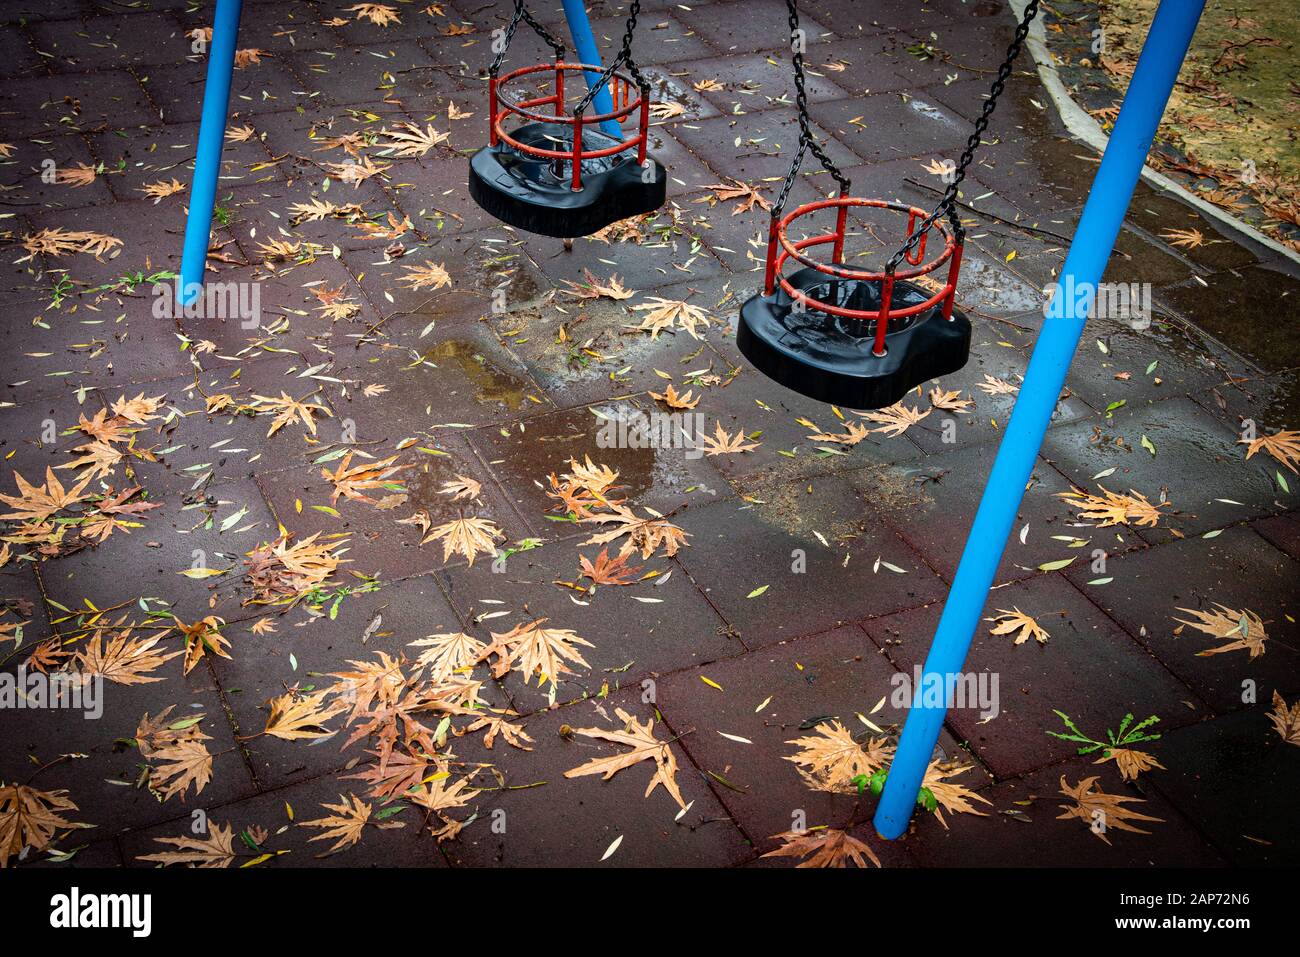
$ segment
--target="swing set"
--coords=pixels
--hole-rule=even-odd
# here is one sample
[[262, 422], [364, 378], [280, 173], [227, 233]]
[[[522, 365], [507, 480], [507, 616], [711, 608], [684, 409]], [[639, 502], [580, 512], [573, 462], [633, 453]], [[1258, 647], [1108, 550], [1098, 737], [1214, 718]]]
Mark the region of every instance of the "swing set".
[[[896, 201], [852, 196], [851, 185], [811, 134], [801, 49], [793, 46], [793, 72], [800, 132], [798, 148], [771, 214], [762, 290], [743, 305], [737, 329], [738, 348], [763, 375], [808, 397], [864, 410], [893, 404], [918, 385], [964, 367], [969, 355], [971, 324], [955, 303], [966, 234], [955, 208], [958, 192], [1037, 13], [1040, 0], [1008, 0], [1021, 15], [1011, 43], [946, 191], [931, 212]], [[616, 221], [656, 210], [665, 202], [666, 170], [647, 153], [650, 87], [631, 56], [641, 0], [632, 0], [620, 50], [607, 69], [603, 67], [582, 0], [561, 0], [579, 62], [566, 62], [564, 47], [516, 0], [504, 41], [488, 69], [489, 141], [470, 161], [469, 188], [474, 200], [494, 217], [517, 228], [557, 238], [589, 235]], [[1039, 334], [949, 592], [917, 689], [960, 675], [1025, 489], [1092, 305], [1092, 295], [1067, 297]], [[1206, 0], [1160, 0], [1061, 271], [1060, 288], [1097, 289], [1158, 126]], [[229, 97], [242, 0], [217, 0], [197, 154], [190, 195], [180, 280], [183, 305], [201, 294]], [[917, 697], [909, 711], [873, 822], [880, 836], [894, 840], [906, 830], [946, 715], [946, 707]], [[850, 215], [874, 210], [906, 223], [903, 242], [877, 272], [845, 265]], [[835, 180], [839, 195], [784, 211], [801, 166], [810, 151]], [[520, 22], [529, 25], [554, 52], [554, 61], [499, 73]], [[830, 209], [836, 218], [832, 230], [792, 239], [791, 229]], [[568, 108], [569, 79], [581, 74], [588, 91]], [[786, 0], [792, 37], [799, 23], [796, 0]], [[636, 117], [636, 132], [625, 134], [621, 125]]]
[[[893, 405], [917, 385], [961, 369], [969, 359], [970, 321], [954, 304], [964, 249], [965, 230], [956, 209], [957, 195], [1037, 11], [1038, 0], [1030, 0], [946, 191], [932, 212], [889, 199], [853, 197], [850, 182], [816, 141], [811, 131], [801, 44], [792, 44], [793, 78], [800, 132], [798, 146], [771, 215], [762, 292], [742, 306], [736, 341], [742, 353], [766, 376], [810, 398], [858, 409], [875, 409]], [[856, 270], [844, 264], [850, 210], [881, 209], [907, 219], [904, 242], [879, 271]], [[805, 204], [782, 214], [807, 153], [811, 152], [838, 185], [839, 196]], [[824, 210], [836, 211], [833, 230], [792, 241], [790, 227]], [[796, 0], [786, 0], [791, 38], [802, 36]], [[947, 266], [944, 281], [933, 291], [918, 282]], [[927, 261], [928, 238], [933, 230], [939, 234], [941, 249]], [[817, 260], [811, 252], [830, 246], [829, 262]], [[787, 278], [783, 269], [790, 260], [803, 267]]]
[[[741, 352], [766, 376], [808, 397], [852, 408], [874, 409], [892, 405], [919, 384], [963, 368], [969, 356], [970, 320], [954, 305], [966, 234], [956, 208], [957, 195], [1038, 9], [1038, 0], [1030, 0], [947, 189], [933, 212], [887, 199], [853, 197], [850, 182], [812, 136], [801, 45], [791, 44], [799, 131], [798, 147], [771, 214], [762, 292], [742, 307], [736, 339]], [[509, 225], [551, 237], [585, 236], [621, 219], [655, 210], [665, 201], [664, 168], [646, 157], [650, 88], [631, 56], [640, 0], [632, 2], [619, 54], [591, 83], [594, 65], [566, 63], [564, 44], [553, 37], [515, 0], [514, 13], [488, 72], [489, 145], [472, 156], [469, 192], [484, 210]], [[907, 218], [904, 242], [879, 272], [865, 271], [844, 264], [850, 210], [883, 210]], [[783, 212], [805, 158], [810, 151], [837, 183], [840, 195]], [[554, 62], [524, 66], [500, 76], [502, 64], [519, 23], [527, 23], [554, 52]], [[795, 239], [790, 232], [826, 209], [836, 212], [833, 230]], [[566, 107], [566, 75], [586, 74], [590, 87], [571, 112]], [[513, 90], [525, 80], [548, 77], [547, 92], [524, 100]], [[608, 89], [613, 91], [613, 108], [596, 116], [585, 115], [594, 97]], [[796, 0], [786, 0], [791, 38], [801, 36]], [[637, 115], [637, 132], [624, 137], [619, 121]], [[920, 282], [944, 269], [944, 281], [933, 291]], [[802, 268], [786, 277], [785, 267], [792, 262]], [[511, 117], [530, 121], [508, 130]], [[830, 247], [829, 262], [814, 257]]]
[[[619, 54], [604, 71], [598, 65], [565, 62], [565, 47], [525, 10], [524, 0], [517, 0], [503, 42], [488, 70], [489, 146], [475, 153], [470, 163], [469, 188], [471, 197], [490, 215], [511, 226], [542, 235], [565, 238], [589, 235], [617, 221], [658, 209], [665, 202], [666, 178], [663, 166], [647, 156], [650, 98], [650, 87], [633, 60], [631, 48], [641, 1], [632, 2]], [[501, 77], [500, 70], [519, 23], [525, 21], [554, 52], [554, 62], [519, 67]], [[566, 77], [581, 73], [588, 79], [589, 88], [570, 112], [566, 104]], [[522, 99], [524, 83], [536, 79], [549, 80], [548, 94]], [[598, 94], [612, 92], [612, 105], [606, 111], [590, 116], [586, 112]], [[636, 115], [636, 133], [624, 137], [620, 121]], [[530, 121], [507, 129], [511, 118]]]

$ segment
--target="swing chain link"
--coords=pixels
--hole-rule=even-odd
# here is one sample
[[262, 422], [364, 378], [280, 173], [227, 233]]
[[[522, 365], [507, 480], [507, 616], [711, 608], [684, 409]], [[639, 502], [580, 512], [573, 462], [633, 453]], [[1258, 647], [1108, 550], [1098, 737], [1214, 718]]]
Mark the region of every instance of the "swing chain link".
[[603, 72], [597, 82], [590, 84], [587, 92], [574, 109], [574, 116], [581, 115], [589, 106], [599, 92], [606, 87], [616, 71], [622, 65], [626, 65], [643, 97], [650, 96], [650, 85], [633, 60], [631, 49], [640, 9], [641, 0], [634, 0], [631, 4], [620, 51], [614, 59]]
[[900, 249], [892, 255], [885, 267], [886, 273], [892, 274], [900, 263], [910, 254], [941, 215], [946, 215], [952, 226], [955, 240], [960, 244], [964, 239], [965, 230], [956, 207], [957, 194], [976, 152], [981, 145], [983, 135], [1011, 73], [1038, 10], [1039, 0], [1029, 0], [1022, 18], [1019, 24], [978, 118], [957, 166], [943, 196], [933, 211], [925, 217]]
[[532, 15], [525, 7], [525, 0], [515, 0], [515, 9], [505, 33], [505, 41], [489, 67], [489, 77], [496, 79], [520, 21], [527, 22], [537, 34], [553, 51], [557, 61], [564, 60], [566, 49], [563, 42], [553, 37]]
[[784, 208], [804, 158], [810, 150], [835, 180], [840, 189], [841, 196], [847, 196], [851, 190], [850, 182], [815, 140], [811, 131], [805, 80], [802, 43], [798, 41], [800, 26], [796, 0], [787, 0], [788, 20], [791, 42], [797, 114], [800, 129], [799, 146], [781, 190], [772, 208], [772, 217], [779, 217]]

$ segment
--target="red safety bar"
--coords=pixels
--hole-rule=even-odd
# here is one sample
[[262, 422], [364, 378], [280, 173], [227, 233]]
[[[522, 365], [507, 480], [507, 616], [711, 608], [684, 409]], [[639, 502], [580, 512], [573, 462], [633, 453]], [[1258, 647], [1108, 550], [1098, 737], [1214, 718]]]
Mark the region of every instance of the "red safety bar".
[[[567, 72], [602, 73], [602, 67], [557, 61], [553, 64], [543, 64], [519, 68], [503, 76], [489, 79], [490, 113], [490, 144], [494, 147], [503, 141], [520, 152], [535, 157], [570, 161], [572, 168], [571, 188], [575, 191], [582, 190], [581, 169], [583, 160], [611, 156], [636, 146], [638, 165], [646, 161], [650, 103], [628, 75], [615, 71], [608, 82], [616, 109], [608, 113], [591, 116], [565, 113], [565, 76]], [[573, 128], [573, 147], [569, 150], [552, 150], [520, 142], [505, 131], [503, 123], [511, 114], [533, 121], [567, 125]], [[583, 130], [586, 124], [620, 120], [640, 110], [638, 133], [613, 146], [594, 150], [582, 150]], [[501, 88], [520, 77], [548, 71], [554, 72], [554, 92], [549, 95], [520, 101], [513, 100], [502, 94]], [[535, 107], [551, 106], [553, 113], [537, 113]]]
[[[867, 207], [908, 213], [907, 239], [911, 238], [917, 222], [928, 216], [927, 211], [898, 202], [840, 196], [803, 205], [779, 218], [771, 219], [763, 295], [772, 296], [777, 282], [787, 294], [807, 307], [833, 315], [865, 322], [875, 320], [873, 351], [878, 356], [885, 354], [885, 342], [890, 319], [902, 318], [924, 312], [942, 300], [944, 320], [951, 320], [963, 249], [943, 220], [936, 220], [931, 228], [938, 230], [944, 241], [944, 250], [933, 261], [923, 262], [929, 233], [923, 233], [915, 248], [904, 257], [907, 264], [916, 268], [882, 272], [871, 272], [852, 269], [843, 265], [848, 209], [852, 207]], [[789, 259], [838, 279], [881, 282], [881, 307], [876, 311], [850, 309], [816, 300], [792, 286], [782, 274], [782, 268]], [[892, 310], [893, 285], [896, 279], [910, 279], [933, 272], [945, 263], [949, 263], [947, 281], [939, 291], [922, 303]], [[801, 217], [830, 207], [838, 210], [835, 231], [793, 241], [787, 235], [790, 224]], [[830, 264], [815, 261], [802, 251], [823, 244], [832, 244], [832, 260]]]

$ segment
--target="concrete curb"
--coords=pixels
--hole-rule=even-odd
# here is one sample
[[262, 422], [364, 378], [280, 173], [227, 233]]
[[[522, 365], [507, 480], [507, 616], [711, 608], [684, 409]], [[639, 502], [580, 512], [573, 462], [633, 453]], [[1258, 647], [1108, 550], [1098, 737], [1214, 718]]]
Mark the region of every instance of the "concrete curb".
[[[1069, 132], [1101, 153], [1108, 143], [1108, 137], [1097, 122], [1071, 98], [1060, 77], [1048, 48], [1042, 18], [1038, 17], [1033, 21], [1027, 40], [1027, 46], [1035, 60], [1042, 81]], [[1145, 164], [1141, 173], [1144, 180], [1176, 196], [1206, 216], [1228, 226], [1252, 241], [1300, 265], [1300, 254], [1285, 246], [1216, 206], [1196, 196], [1172, 179]], [[1028, 0], [1007, 0], [1018, 21], [1023, 15]]]

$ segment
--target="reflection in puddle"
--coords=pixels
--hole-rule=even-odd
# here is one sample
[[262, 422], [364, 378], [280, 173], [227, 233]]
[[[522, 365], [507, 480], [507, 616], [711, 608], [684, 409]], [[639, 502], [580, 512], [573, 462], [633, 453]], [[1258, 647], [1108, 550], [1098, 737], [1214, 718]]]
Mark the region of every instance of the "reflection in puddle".
[[968, 308], [977, 308], [1007, 316], [1041, 309], [1044, 297], [1041, 292], [1020, 281], [1005, 270], [976, 256], [970, 256], [963, 262], [958, 291], [958, 302]]
[[465, 377], [476, 389], [475, 398], [479, 403], [503, 406], [509, 410], [517, 410], [523, 405], [528, 386], [525, 380], [504, 371], [487, 361], [472, 343], [459, 340], [447, 340], [425, 352], [421, 357], [436, 366], [442, 362], [450, 360], [456, 363]]
[[[640, 506], [647, 505], [662, 509], [676, 505], [684, 494], [710, 494], [714, 491], [706, 486], [710, 470], [687, 458], [688, 450], [682, 448], [622, 447], [602, 447], [605, 443], [598, 437], [606, 420], [619, 418], [621, 405], [610, 404], [576, 409], [562, 413], [529, 419], [526, 433], [512, 433], [509, 439], [510, 455], [490, 462], [492, 468], [508, 470], [511, 474], [526, 477], [530, 488], [539, 476], [570, 471], [567, 464], [571, 458], [581, 462], [587, 459], [618, 471], [619, 495]], [[547, 499], [544, 510], [549, 510], [555, 503]]]

